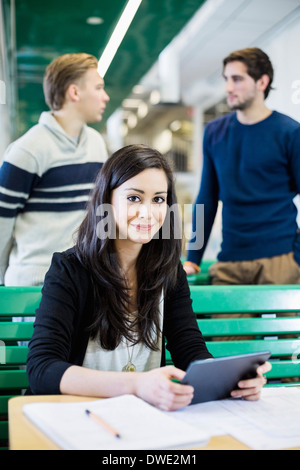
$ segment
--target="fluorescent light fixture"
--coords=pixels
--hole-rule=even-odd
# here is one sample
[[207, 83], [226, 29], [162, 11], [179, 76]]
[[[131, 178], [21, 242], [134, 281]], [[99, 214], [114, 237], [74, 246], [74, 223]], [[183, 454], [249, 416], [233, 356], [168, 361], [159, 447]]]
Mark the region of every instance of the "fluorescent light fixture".
[[174, 132], [178, 131], [181, 127], [181, 122], [178, 120], [173, 120], [175, 121], [171, 122], [169, 126], [172, 131]]
[[105, 21], [102, 18], [98, 17], [88, 17], [86, 20], [87, 23], [91, 25], [99, 25], [103, 23]]
[[139, 106], [137, 111], [138, 117], [142, 119], [147, 116], [148, 112], [148, 107], [146, 103], [145, 102], [141, 102]]
[[141, 99], [135, 99], [128, 98], [124, 100], [123, 99], [122, 106], [125, 108], [138, 108], [141, 102]]
[[155, 105], [159, 103], [160, 101], [160, 92], [157, 90], [153, 90], [150, 95], [150, 103], [153, 105]]
[[127, 124], [129, 128], [134, 129], [132, 128], [136, 127], [137, 123], [138, 122], [137, 117], [134, 113], [130, 113], [127, 120]]
[[135, 94], [141, 94], [145, 93], [146, 90], [144, 86], [140, 84], [138, 84], [133, 87], [132, 92]]
[[98, 65], [98, 71], [101, 76], [104, 77], [119, 47], [134, 17], [140, 5], [142, 0], [128, 0], [125, 8], [110, 38], [108, 43], [105, 48], [99, 60]]

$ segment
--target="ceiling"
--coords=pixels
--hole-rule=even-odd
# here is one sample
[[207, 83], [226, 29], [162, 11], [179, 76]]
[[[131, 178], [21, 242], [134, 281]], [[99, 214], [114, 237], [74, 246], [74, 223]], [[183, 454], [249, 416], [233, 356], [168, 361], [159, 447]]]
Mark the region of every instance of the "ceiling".
[[[174, 83], [179, 83], [179, 94], [172, 104], [161, 94], [160, 101], [156, 106], [151, 104], [151, 91], [164, 89], [163, 83], [162, 58], [156, 61], [140, 82], [145, 92], [131, 93], [130, 97], [137, 103], [126, 106], [123, 102], [123, 109], [122, 118], [127, 127], [126, 140], [130, 136], [133, 141], [141, 135], [147, 140], [149, 134], [168, 129], [179, 120], [182, 125], [194, 120], [192, 107], [199, 106], [206, 112], [203, 118], [209, 120], [218, 115], [228, 112], [225, 99], [224, 82], [222, 78], [222, 59], [233, 50], [251, 46], [261, 47], [268, 53], [269, 44], [280, 34], [281, 30], [288, 28], [295, 21], [300, 21], [300, 0], [207, 0], [180, 32], [167, 47], [168, 53], [175, 66], [168, 62], [168, 54], [167, 59], [168, 71], [167, 96]], [[138, 113], [141, 99], [148, 107], [148, 111], [145, 117], [139, 118]], [[129, 126], [129, 119], [134, 115], [138, 118]], [[189, 133], [190, 139], [195, 138], [189, 125]], [[112, 127], [112, 134], [115, 141], [116, 127]], [[181, 126], [179, 132], [183, 131]], [[274, 64], [276, 69], [278, 64]]]
[[[268, 41], [277, 36], [282, 28], [286, 28], [291, 21], [299, 19], [300, 13], [300, 0], [207, 0], [203, 7], [199, 9], [185, 28], [172, 42], [170, 46], [177, 57], [179, 78], [181, 89], [181, 100], [188, 105], [201, 104], [208, 96], [215, 95], [218, 91], [217, 87], [220, 82], [223, 93], [222, 66], [222, 60], [231, 51], [247, 47], [255, 46], [268, 50]], [[144, 85], [154, 87], [159, 85], [159, 78], [158, 61], [143, 78]]]
[[[126, 97], [143, 98], [132, 93], [133, 86], [140, 82], [148, 91], [161, 88], [161, 77], [158, 59], [160, 53], [168, 44], [177, 60], [177, 69], [171, 67], [169, 73], [170, 80], [177, 77], [180, 84], [180, 97], [178, 101], [180, 105], [192, 106], [199, 104], [209, 106], [209, 102], [213, 96], [213, 104], [224, 97], [223, 82], [221, 78], [221, 66], [223, 57], [233, 50], [250, 46], [257, 46], [267, 50], [268, 41], [273, 38], [292, 21], [300, 16], [300, 0], [142, 0], [141, 5], [120, 47], [105, 76], [106, 89], [111, 98], [99, 130]], [[44, 2], [37, 0], [16, 0], [16, 41], [18, 108], [18, 121], [17, 132], [20, 134], [36, 123], [41, 111], [48, 108], [45, 106], [41, 83], [45, 68], [52, 59], [63, 53], [85, 51], [100, 57], [127, 1], [125, 0], [72, 0]], [[150, 123], [157, 122], [160, 115], [168, 113], [170, 109], [162, 99], [158, 106], [151, 107], [151, 112], [143, 120], [139, 120], [135, 131], [143, 132]], [[95, 16], [102, 18], [103, 22], [98, 25], [88, 25], [85, 19]], [[185, 112], [182, 106], [176, 109], [176, 113]]]
[[[99, 58], [126, 4], [126, 0], [51, 0], [51, 2], [42, 2], [38, 0], [15, 0], [16, 16], [16, 62], [18, 105], [18, 130], [22, 133], [35, 124], [42, 110], [46, 109], [42, 89], [42, 79], [45, 69], [49, 62], [59, 55], [72, 52], [88, 52]], [[157, 59], [160, 53], [179, 32], [206, 0], [142, 0], [141, 5], [118, 51], [105, 76], [106, 90], [111, 98], [104, 117], [104, 122], [121, 103]], [[86, 22], [87, 18], [96, 16], [104, 19], [101, 24], [91, 25]]]

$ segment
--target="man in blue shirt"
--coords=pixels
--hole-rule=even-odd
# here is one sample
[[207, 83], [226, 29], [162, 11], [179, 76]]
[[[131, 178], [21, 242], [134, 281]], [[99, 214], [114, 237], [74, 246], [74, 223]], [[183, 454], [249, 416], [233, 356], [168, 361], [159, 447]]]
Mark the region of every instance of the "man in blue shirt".
[[[212, 284], [300, 284], [300, 236], [296, 218], [298, 212], [293, 200], [300, 191], [300, 124], [286, 115], [271, 110], [264, 104], [270, 90], [273, 78], [273, 67], [267, 55], [258, 48], [248, 48], [231, 53], [223, 62], [228, 106], [233, 112], [209, 123], [205, 130], [203, 146], [203, 167], [201, 187], [195, 204], [204, 204], [204, 243], [202, 248], [198, 249], [195, 239], [190, 239], [187, 261], [184, 266], [188, 275], [197, 272], [211, 232], [217, 209], [218, 201], [222, 201], [222, 243], [217, 262], [211, 268]], [[193, 233], [203, 229], [197, 225], [196, 210], [194, 210], [193, 225]]]

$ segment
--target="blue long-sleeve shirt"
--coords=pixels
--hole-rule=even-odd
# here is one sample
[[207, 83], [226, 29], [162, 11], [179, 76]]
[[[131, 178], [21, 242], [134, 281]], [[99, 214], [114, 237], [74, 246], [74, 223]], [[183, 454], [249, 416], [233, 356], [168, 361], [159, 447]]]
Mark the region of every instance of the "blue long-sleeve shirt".
[[201, 184], [196, 204], [204, 204], [204, 228], [196, 220], [194, 207], [193, 234], [204, 230], [204, 243], [201, 249], [193, 249], [194, 239], [191, 239], [187, 259], [199, 265], [209, 238], [216, 213], [219, 199], [222, 203], [222, 239], [221, 250], [217, 257], [221, 261], [249, 260], [275, 256], [294, 251], [296, 261], [300, 264], [300, 242], [297, 223], [297, 209], [293, 201], [294, 197], [300, 192], [300, 124], [286, 115], [274, 111], [269, 117], [262, 121], [251, 125], [243, 125], [237, 119], [235, 112], [210, 122], [206, 127], [203, 144], [203, 167]]

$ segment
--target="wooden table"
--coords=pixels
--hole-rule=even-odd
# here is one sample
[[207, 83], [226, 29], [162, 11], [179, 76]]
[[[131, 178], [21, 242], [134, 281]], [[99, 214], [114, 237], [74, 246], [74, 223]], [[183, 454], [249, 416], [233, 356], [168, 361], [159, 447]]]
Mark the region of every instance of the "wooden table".
[[[59, 447], [37, 428], [23, 413], [22, 409], [24, 405], [28, 403], [47, 402], [74, 402], [95, 400], [95, 398], [63, 395], [51, 395], [47, 396], [22, 396], [13, 398], [9, 400], [9, 441], [11, 450], [59, 450]], [[250, 449], [242, 443], [230, 436], [218, 436], [211, 438], [209, 444], [198, 450], [246, 450]]]

